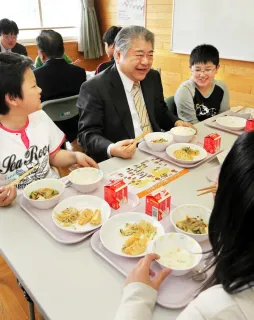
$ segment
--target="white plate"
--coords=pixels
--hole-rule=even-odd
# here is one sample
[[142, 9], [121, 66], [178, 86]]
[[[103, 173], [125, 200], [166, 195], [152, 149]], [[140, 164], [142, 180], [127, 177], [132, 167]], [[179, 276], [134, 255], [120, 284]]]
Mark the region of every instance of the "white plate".
[[229, 116], [224, 116], [216, 119], [216, 123], [223, 128], [224, 128], [237, 131], [238, 130], [242, 130], [245, 128], [246, 124], [246, 119], [240, 118], [241, 117]]
[[100, 237], [101, 241], [105, 248], [115, 254], [126, 257], [133, 258], [145, 256], [146, 254], [151, 252], [153, 240], [150, 240], [148, 243], [147, 250], [143, 253], [139, 255], [133, 256], [128, 255], [122, 252], [121, 249], [124, 243], [129, 237], [121, 236], [120, 229], [125, 227], [125, 223], [137, 223], [143, 220], [147, 221], [157, 228], [157, 235], [153, 238], [155, 239], [156, 237], [165, 234], [164, 229], [160, 222], [156, 220], [152, 217], [144, 213], [132, 212], [125, 213], [119, 214], [112, 217], [105, 223], [103, 225], [100, 231]]
[[[189, 143], [176, 143], [171, 145], [166, 149], [166, 151], [167, 155], [175, 161], [180, 163], [187, 164], [193, 164], [198, 162], [206, 158], [207, 157], [207, 153], [205, 149], [198, 145]], [[199, 150], [200, 152], [201, 153], [197, 156], [195, 156], [193, 160], [181, 160], [177, 159], [174, 155], [174, 153], [176, 150], [184, 148], [185, 147], [189, 147], [195, 150]]]
[[[68, 198], [62, 201], [53, 209], [52, 213], [52, 217], [53, 221], [59, 228], [69, 232], [76, 233], [82, 233], [91, 231], [101, 226], [110, 217], [111, 211], [110, 207], [107, 202], [100, 198], [95, 196], [87, 195], [80, 195]], [[68, 227], [64, 227], [61, 222], [58, 221], [55, 216], [68, 207], [71, 207], [79, 209], [83, 209], [88, 208], [94, 211], [97, 209], [101, 210], [102, 219], [102, 223], [99, 225], [94, 225], [87, 223], [81, 226], [77, 223], [73, 224], [73, 225]]]

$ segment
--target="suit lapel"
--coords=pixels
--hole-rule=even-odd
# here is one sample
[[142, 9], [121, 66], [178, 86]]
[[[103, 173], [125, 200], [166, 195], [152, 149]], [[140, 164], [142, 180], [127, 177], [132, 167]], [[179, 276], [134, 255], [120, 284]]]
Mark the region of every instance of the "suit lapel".
[[112, 99], [115, 108], [120, 118], [122, 123], [128, 134], [129, 139], [130, 138], [134, 138], [135, 136], [132, 117], [131, 116], [130, 110], [127, 99], [125, 91], [120, 77], [115, 65], [111, 68], [111, 84], [110, 95]]

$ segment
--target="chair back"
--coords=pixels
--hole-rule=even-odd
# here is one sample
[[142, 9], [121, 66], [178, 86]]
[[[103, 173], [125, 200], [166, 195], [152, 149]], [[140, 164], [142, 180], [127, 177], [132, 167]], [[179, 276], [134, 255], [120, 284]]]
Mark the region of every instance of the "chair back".
[[170, 96], [166, 98], [165, 97], [165, 102], [170, 112], [171, 112], [175, 115], [178, 116], [177, 111], [177, 110], [174, 100], [174, 96]]
[[76, 105], [79, 95], [75, 95], [69, 97], [51, 100], [46, 101], [41, 104], [42, 108], [53, 121], [62, 121], [70, 119], [74, 117], [79, 113]]

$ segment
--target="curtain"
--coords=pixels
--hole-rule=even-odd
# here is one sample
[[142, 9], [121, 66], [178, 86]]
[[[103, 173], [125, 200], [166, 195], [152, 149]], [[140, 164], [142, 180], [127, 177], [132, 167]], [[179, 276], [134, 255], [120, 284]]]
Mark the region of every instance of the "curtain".
[[97, 18], [94, 6], [94, 0], [81, 0], [81, 22], [79, 35], [78, 46], [78, 51], [84, 52], [84, 58], [89, 59], [100, 58], [98, 57], [103, 56], [103, 51], [101, 37]]

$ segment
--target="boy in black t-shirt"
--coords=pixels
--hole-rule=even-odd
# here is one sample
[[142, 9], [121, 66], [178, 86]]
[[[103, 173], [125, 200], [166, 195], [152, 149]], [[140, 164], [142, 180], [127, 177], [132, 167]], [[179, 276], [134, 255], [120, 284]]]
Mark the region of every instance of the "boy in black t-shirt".
[[219, 51], [213, 46], [204, 44], [193, 49], [190, 56], [190, 69], [192, 74], [192, 78], [182, 83], [178, 89], [174, 97], [178, 115], [183, 121], [187, 121], [194, 124], [225, 111], [229, 109], [229, 94], [228, 89], [224, 82], [215, 79], [215, 76], [219, 69]]

